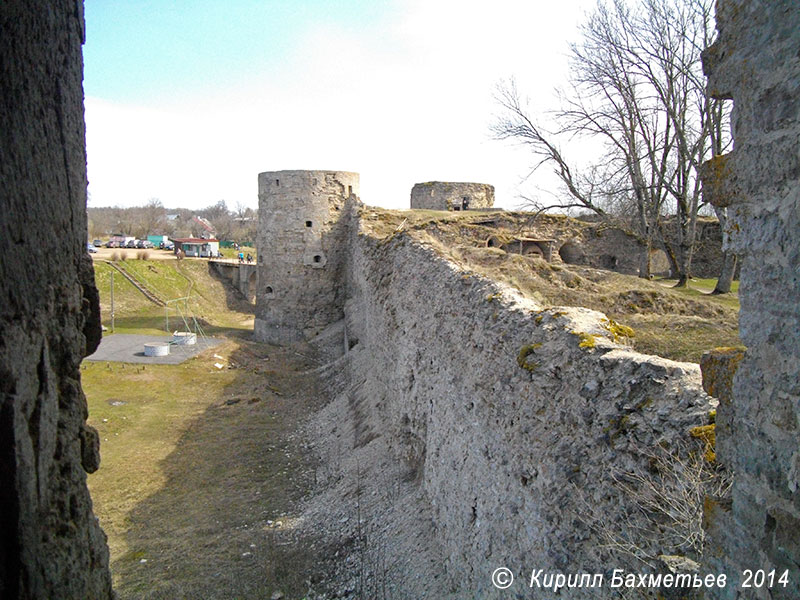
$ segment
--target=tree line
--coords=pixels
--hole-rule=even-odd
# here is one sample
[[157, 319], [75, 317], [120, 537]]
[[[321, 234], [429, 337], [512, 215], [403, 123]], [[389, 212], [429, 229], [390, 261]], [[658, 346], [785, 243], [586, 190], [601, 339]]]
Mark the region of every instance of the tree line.
[[[651, 250], [664, 249], [679, 286], [686, 286], [691, 275], [692, 254], [696, 239], [698, 213], [704, 205], [699, 174], [702, 163], [725, 152], [731, 143], [729, 107], [707, 95], [701, 54], [714, 40], [713, 0], [611, 0], [600, 2], [581, 27], [579, 40], [570, 46], [569, 88], [560, 93], [561, 106], [552, 112], [553, 131], [546, 130], [529, 111], [513, 80], [498, 87], [497, 98], [503, 113], [493, 126], [495, 137], [518, 142], [529, 148], [535, 159], [531, 172], [544, 165], [551, 166], [563, 188], [562, 200], [546, 206], [535, 198], [525, 198], [527, 206], [537, 211], [555, 209], [589, 211], [630, 231], [640, 241], [639, 276], [649, 278]], [[565, 156], [561, 143], [568, 139], [601, 139], [605, 152], [595, 163], [578, 167]], [[736, 264], [736, 257], [726, 253], [715, 293], [729, 292]], [[725, 237], [727, 215], [724, 209], [715, 209]]]
[[249, 241], [255, 242], [258, 224], [257, 211], [240, 203], [233, 209], [229, 209], [226, 202], [222, 200], [201, 210], [194, 210], [182, 208], [171, 209], [164, 207], [160, 199], [152, 198], [145, 205], [136, 207], [92, 207], [88, 209], [90, 239], [105, 238], [115, 233], [129, 235], [145, 240], [148, 235], [166, 235], [174, 237], [199, 237], [205, 228], [194, 220], [195, 215], [204, 218], [213, 226], [217, 238], [221, 240]]

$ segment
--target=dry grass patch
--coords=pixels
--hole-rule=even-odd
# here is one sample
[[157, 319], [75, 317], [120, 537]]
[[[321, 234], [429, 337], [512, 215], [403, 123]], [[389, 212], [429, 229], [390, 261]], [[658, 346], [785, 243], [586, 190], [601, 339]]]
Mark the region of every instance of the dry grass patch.
[[[394, 225], [402, 215], [407, 220], [401, 229], [443, 256], [480, 275], [512, 286], [544, 307], [559, 306], [582, 306], [603, 312], [621, 325], [633, 328], [636, 333], [632, 341], [634, 349], [644, 353], [655, 354], [676, 360], [697, 362], [704, 351], [712, 347], [738, 345], [738, 298], [735, 293], [719, 296], [709, 294], [714, 284], [713, 280], [695, 280], [685, 289], [674, 289], [664, 282], [647, 280], [602, 269], [545, 261], [541, 257], [508, 253], [496, 247], [485, 247], [484, 243], [491, 235], [516, 234], [528, 223], [512, 214], [447, 213], [432, 211], [375, 211], [367, 215], [367, 230], [384, 234], [388, 228], [381, 229], [373, 224]], [[495, 219], [495, 227], [479, 224], [488, 219]]]
[[[312, 539], [299, 540], [294, 534], [299, 503], [313, 483], [313, 466], [302, 442], [293, 435], [298, 423], [319, 406], [313, 377], [301, 374], [312, 365], [290, 350], [232, 340], [181, 365], [137, 365], [117, 363], [85, 363], [81, 371], [90, 411], [89, 421], [101, 435], [102, 466], [88, 478], [96, 512], [109, 539], [115, 587], [121, 599], [225, 598], [262, 599], [277, 591], [298, 599], [308, 591], [308, 581], [321, 580]], [[214, 362], [235, 367], [216, 369]]]

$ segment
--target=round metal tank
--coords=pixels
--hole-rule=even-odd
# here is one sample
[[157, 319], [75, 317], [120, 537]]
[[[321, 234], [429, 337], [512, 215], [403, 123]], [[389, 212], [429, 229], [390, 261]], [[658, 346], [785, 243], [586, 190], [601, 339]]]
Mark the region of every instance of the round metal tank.
[[149, 356], [153, 357], [158, 356], [165, 356], [169, 355], [169, 343], [163, 342], [159, 342], [155, 343], [148, 343], [144, 344], [144, 352], [145, 356]]
[[197, 338], [196, 333], [186, 332], [175, 332], [173, 335], [173, 342], [177, 345], [192, 345], [196, 344]]

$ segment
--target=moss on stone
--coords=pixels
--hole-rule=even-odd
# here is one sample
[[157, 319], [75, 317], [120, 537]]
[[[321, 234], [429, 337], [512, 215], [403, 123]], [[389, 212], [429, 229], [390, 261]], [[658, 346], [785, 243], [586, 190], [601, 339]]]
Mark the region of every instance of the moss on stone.
[[580, 338], [579, 347], [582, 348], [594, 348], [596, 345], [596, 336], [588, 333], [576, 331], [572, 331], [571, 333], [576, 336]]
[[630, 327], [618, 323], [610, 318], [601, 320], [603, 325], [612, 335], [614, 342], [619, 343], [624, 339], [634, 338], [636, 332]]
[[532, 344], [526, 345], [520, 349], [517, 359], [517, 362], [520, 367], [533, 373], [540, 365], [536, 362], [529, 362], [528, 357], [532, 354], [534, 354], [536, 350], [542, 346], [541, 342]]
[[715, 448], [715, 424], [694, 427], [689, 430], [691, 436], [699, 439], [705, 443], [704, 457], [710, 464], [716, 461]]

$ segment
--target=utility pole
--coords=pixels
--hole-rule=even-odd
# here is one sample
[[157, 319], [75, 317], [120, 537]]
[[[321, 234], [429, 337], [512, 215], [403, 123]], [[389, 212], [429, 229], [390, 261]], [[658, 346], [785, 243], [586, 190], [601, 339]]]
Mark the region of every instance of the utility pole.
[[111, 305], [111, 332], [114, 333], [115, 329], [115, 321], [114, 298], [114, 273], [112, 268], [111, 273], [111, 291], [110, 295]]

